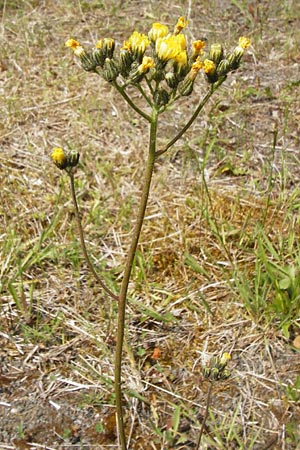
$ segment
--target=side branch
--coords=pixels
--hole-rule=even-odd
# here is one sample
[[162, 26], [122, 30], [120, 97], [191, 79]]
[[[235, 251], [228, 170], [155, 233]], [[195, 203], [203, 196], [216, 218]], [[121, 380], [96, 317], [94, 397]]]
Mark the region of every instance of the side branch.
[[156, 157], [162, 155], [179, 140], [183, 135], [190, 127], [193, 123], [203, 108], [214, 92], [225, 80], [226, 76], [222, 77], [217, 83], [211, 85], [211, 87], [207, 94], [204, 97], [194, 112], [190, 119], [186, 124], [180, 131], [163, 149], [156, 152]]
[[122, 88], [115, 80], [113, 83], [114, 86], [122, 96], [129, 105], [140, 115], [150, 123], [151, 123], [151, 117], [146, 113], [138, 107], [135, 104], [130, 98], [126, 92], [124, 88]]
[[76, 195], [74, 181], [74, 175], [71, 170], [67, 172], [70, 178], [71, 191], [73, 203], [74, 205], [75, 215], [77, 222], [79, 233], [81, 246], [85, 260], [91, 272], [99, 284], [108, 295], [113, 299], [117, 301], [119, 300], [119, 296], [115, 294], [109, 289], [101, 278], [100, 278], [93, 265], [88, 254], [85, 242], [83, 229], [80, 217], [80, 215]]

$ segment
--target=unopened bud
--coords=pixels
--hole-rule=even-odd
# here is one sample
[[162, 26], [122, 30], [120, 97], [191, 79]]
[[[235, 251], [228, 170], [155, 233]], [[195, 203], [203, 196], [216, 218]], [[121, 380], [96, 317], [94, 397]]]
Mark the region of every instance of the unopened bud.
[[209, 55], [209, 59], [213, 61], [215, 63], [216, 67], [223, 57], [224, 52], [221, 44], [215, 43], [216, 44], [212, 44], [210, 50]]
[[115, 43], [114, 39], [110, 38], [105, 38], [104, 37], [102, 46], [105, 57], [106, 58], [112, 59], [115, 47]]
[[119, 66], [121, 75], [125, 77], [125, 79], [128, 75], [131, 69], [131, 65], [133, 61], [133, 57], [130, 51], [127, 49], [122, 48], [120, 51], [119, 60]]
[[159, 90], [155, 92], [154, 99], [155, 102], [157, 106], [162, 106], [166, 105], [169, 101], [169, 93], [164, 89], [159, 89]]
[[183, 81], [179, 87], [179, 91], [182, 96], [190, 96], [193, 91], [194, 84], [194, 80], [187, 76]]
[[228, 59], [222, 59], [219, 64], [217, 68], [217, 74], [220, 76], [227, 75], [229, 71], [230, 73], [231, 67], [230, 63]]
[[167, 83], [169, 87], [173, 89], [177, 87], [179, 81], [178, 78], [175, 73], [171, 72], [167, 72], [165, 76], [166, 83]]
[[69, 153], [68, 152], [67, 159], [67, 166], [70, 167], [75, 167], [78, 163], [80, 155], [79, 154], [76, 150], [74, 150]]
[[95, 47], [92, 52], [92, 57], [97, 65], [98, 66], [103, 67], [105, 60], [105, 53], [103, 47], [103, 38], [96, 43]]
[[119, 74], [119, 69], [116, 63], [113, 59], [106, 58], [103, 68], [102, 75], [105, 80], [109, 82], [111, 82], [115, 80]]

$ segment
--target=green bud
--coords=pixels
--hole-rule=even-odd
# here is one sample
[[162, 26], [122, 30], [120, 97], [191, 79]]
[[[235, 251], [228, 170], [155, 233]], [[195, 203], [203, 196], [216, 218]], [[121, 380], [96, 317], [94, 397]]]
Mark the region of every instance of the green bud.
[[133, 61], [133, 57], [129, 50], [125, 49], [121, 49], [120, 51], [119, 60], [119, 66], [121, 75], [126, 78], [128, 75], [131, 69], [131, 65]]
[[203, 367], [202, 372], [204, 377], [206, 378], [210, 378], [211, 373], [211, 369], [208, 367]]
[[85, 71], [94, 71], [97, 65], [91, 54], [85, 52], [85, 53], [80, 56], [81, 65]]
[[219, 62], [220, 62], [223, 57], [223, 52], [224, 54], [223, 48], [221, 44], [216, 43], [211, 45], [209, 54], [208, 58], [213, 61], [217, 66]]
[[115, 61], [112, 59], [106, 58], [103, 68], [102, 75], [103, 77], [106, 81], [111, 82], [115, 80], [119, 74], [119, 68]]
[[106, 58], [112, 59], [115, 47], [115, 43], [114, 39], [110, 38], [104, 38], [103, 41], [102, 46], [105, 57]]
[[162, 106], [166, 105], [169, 101], [170, 96], [168, 92], [164, 89], [159, 89], [155, 92], [154, 96], [154, 100], [157, 106]]
[[67, 167], [74, 167], [78, 164], [79, 158], [80, 156], [78, 152], [74, 150], [67, 154]]
[[228, 379], [231, 375], [230, 371], [227, 369], [225, 369], [220, 375], [220, 380], [224, 380]]
[[228, 59], [222, 59], [219, 64], [217, 68], [217, 74], [220, 76], [227, 75], [229, 71], [230, 73], [231, 67], [230, 63]]
[[165, 79], [168, 85], [171, 89], [173, 89], [177, 87], [179, 82], [178, 78], [176, 74], [172, 72], [167, 72], [165, 76]]
[[92, 52], [92, 57], [95, 62], [96, 65], [102, 67], [103, 67], [105, 61], [105, 57], [104, 53], [103, 48], [94, 48]]
[[182, 96], [190, 96], [193, 91], [194, 84], [194, 80], [191, 79], [187, 76], [180, 86], [179, 87], [179, 91]]

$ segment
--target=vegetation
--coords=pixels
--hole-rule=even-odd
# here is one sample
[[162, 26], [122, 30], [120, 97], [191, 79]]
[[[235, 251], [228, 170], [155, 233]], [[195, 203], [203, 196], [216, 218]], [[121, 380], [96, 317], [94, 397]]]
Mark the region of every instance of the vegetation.
[[[250, 36], [252, 43], [241, 69], [231, 74], [181, 140], [156, 163], [148, 206], [129, 286], [122, 377], [125, 432], [129, 449], [197, 448], [200, 432], [202, 449], [249, 449], [278, 448], [295, 449], [299, 444], [299, 258], [298, 169], [299, 125], [298, 116], [299, 14], [296, 2], [222, 2], [222, 10], [215, 1], [181, 5], [139, 2], [140, 11], [132, 4], [97, 2], [23, 2], [1, 1], [1, 148], [1, 309], [0, 313], [2, 414], [0, 441], [3, 448], [61, 448], [118, 448], [115, 411], [114, 360], [118, 305], [95, 281], [82, 254], [68, 179], [52, 166], [49, 155], [54, 146], [81, 152], [74, 182], [90, 260], [111, 292], [118, 294], [138, 203], [145, 156], [144, 118], [132, 112], [115, 90], [98, 76], [80, 71], [62, 45], [70, 37], [79, 37], [87, 48], [101, 37], [113, 35], [122, 44], [132, 29], [148, 29], [159, 20], [172, 26], [180, 15], [188, 16], [191, 41], [204, 36], [210, 42], [226, 42], [231, 49], [242, 34]], [[163, 117], [157, 137], [167, 146], [169, 136], [178, 133], [200, 98], [194, 95], [186, 102], [182, 99]], [[231, 353], [230, 377], [213, 385], [203, 371], [212, 356], [217, 357], [226, 352]], [[205, 83], [200, 76], [193, 90], [203, 96]], [[131, 91], [137, 105], [141, 96]]]

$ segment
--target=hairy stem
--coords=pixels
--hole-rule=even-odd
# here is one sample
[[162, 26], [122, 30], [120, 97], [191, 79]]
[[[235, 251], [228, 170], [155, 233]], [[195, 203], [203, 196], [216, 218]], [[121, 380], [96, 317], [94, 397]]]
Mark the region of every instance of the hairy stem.
[[213, 382], [210, 382], [209, 389], [207, 395], [206, 403], [206, 407], [204, 415], [202, 422], [201, 428], [199, 434], [197, 444], [195, 450], [199, 450], [200, 448], [201, 441], [205, 426], [209, 411], [209, 409], [211, 398], [213, 387]]
[[75, 188], [74, 179], [74, 175], [72, 171], [68, 171], [68, 173], [70, 180], [72, 198], [78, 227], [81, 246], [86, 263], [91, 272], [96, 280], [108, 295], [115, 300], [119, 300], [119, 297], [110, 290], [103, 281], [95, 270], [93, 265], [88, 254], [86, 246], [84, 237], [84, 233], [81, 221], [78, 205]]
[[122, 361], [122, 354], [124, 338], [125, 324], [125, 314], [126, 310], [128, 286], [133, 265], [135, 255], [143, 222], [149, 195], [150, 187], [153, 171], [155, 159], [157, 128], [157, 121], [158, 113], [154, 107], [151, 120], [149, 147], [147, 163], [144, 175], [144, 180], [140, 203], [136, 221], [124, 271], [119, 298], [118, 311], [118, 316], [117, 339], [115, 358], [115, 390], [117, 414], [118, 430], [121, 448], [123, 450], [127, 449], [123, 416], [122, 401], [122, 388], [121, 383]]
[[193, 123], [203, 108], [214, 92], [221, 84], [225, 81], [226, 77], [222, 77], [217, 83], [211, 85], [210, 89], [208, 92], [201, 101], [200, 103], [189, 120], [186, 124], [180, 131], [163, 149], [156, 152], [156, 156], [159, 156], [166, 152], [170, 147], [174, 145], [183, 135]]
[[146, 113], [143, 111], [138, 107], [135, 104], [128, 95], [125, 91], [124, 87], [121, 87], [115, 80], [113, 83], [114, 86], [122, 96], [125, 100], [135, 111], [149, 122], [151, 122], [151, 116]]

